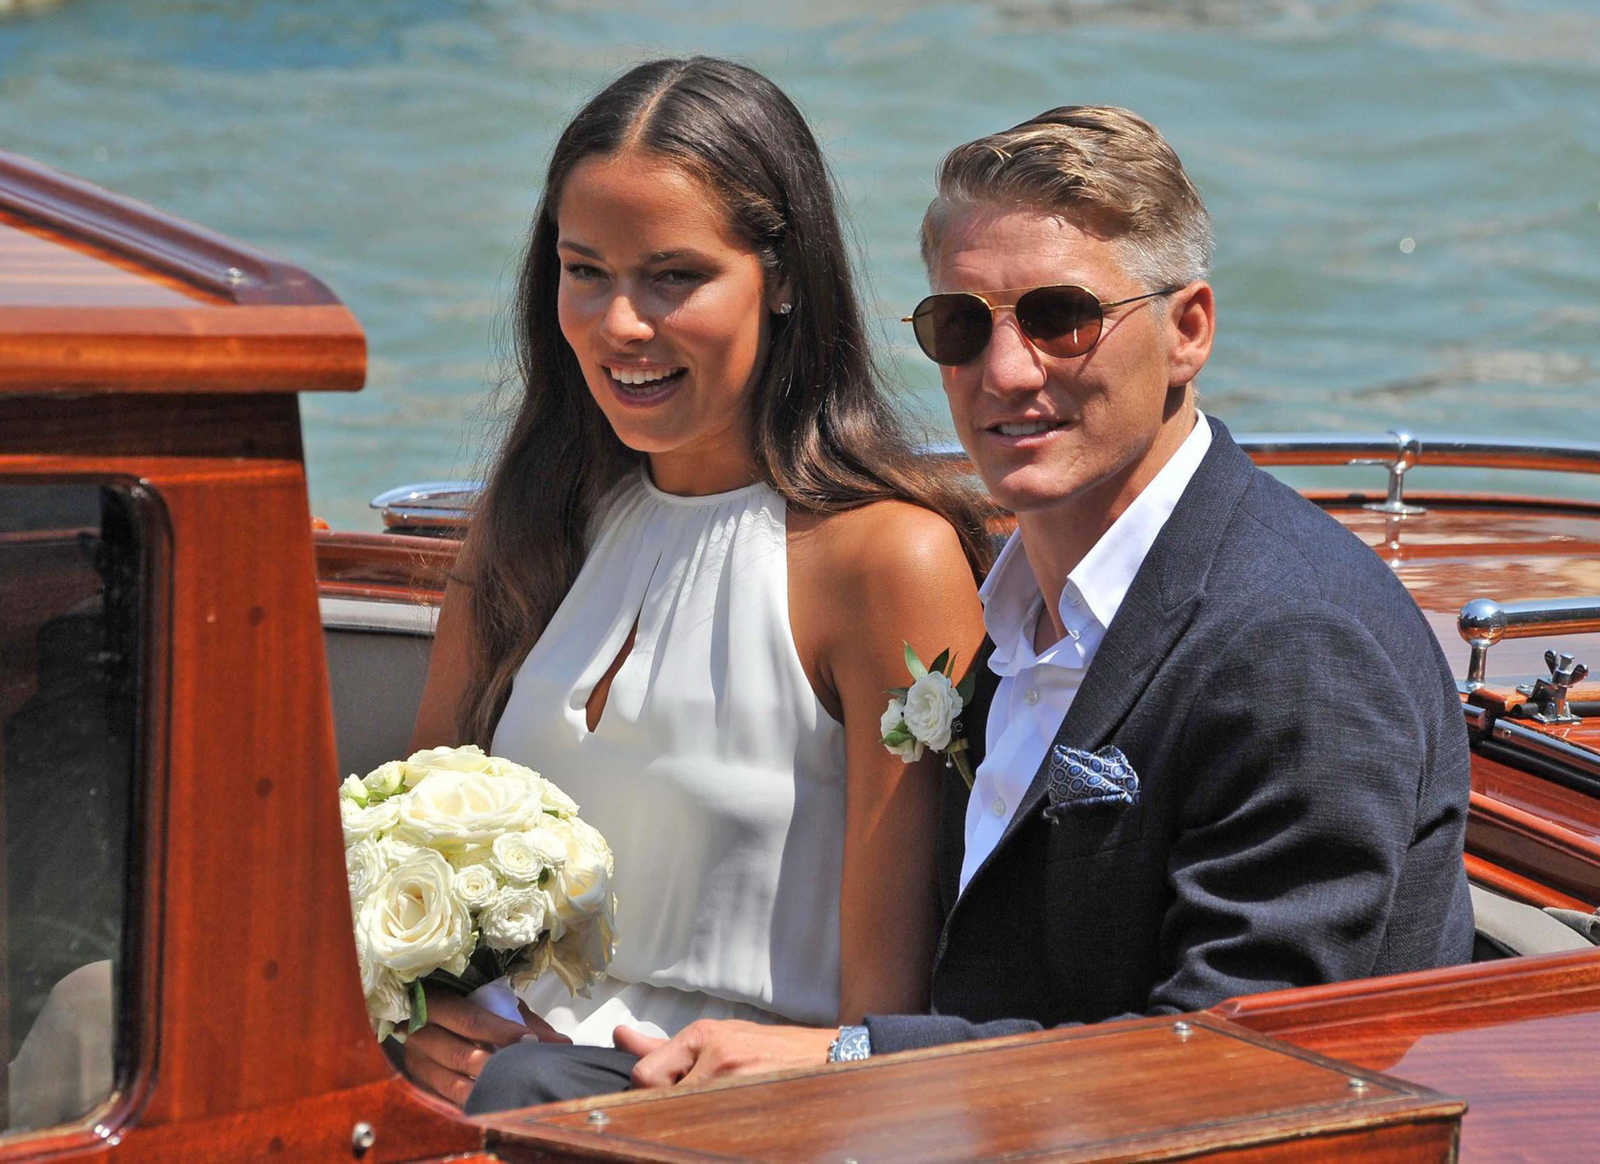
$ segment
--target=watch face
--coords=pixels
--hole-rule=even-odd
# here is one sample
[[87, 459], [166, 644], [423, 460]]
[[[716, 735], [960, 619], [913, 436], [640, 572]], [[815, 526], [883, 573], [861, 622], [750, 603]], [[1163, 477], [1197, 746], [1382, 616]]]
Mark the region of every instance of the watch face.
[[870, 1057], [871, 1049], [869, 1032], [866, 1026], [841, 1026], [838, 1037], [830, 1050], [829, 1062], [844, 1062], [862, 1060]]

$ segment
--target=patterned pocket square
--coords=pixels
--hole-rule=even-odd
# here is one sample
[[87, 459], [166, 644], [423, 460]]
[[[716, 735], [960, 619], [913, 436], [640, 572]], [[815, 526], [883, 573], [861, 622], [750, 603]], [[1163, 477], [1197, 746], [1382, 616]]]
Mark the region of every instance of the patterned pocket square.
[[1137, 805], [1140, 794], [1140, 780], [1124, 754], [1116, 746], [1107, 746], [1092, 752], [1057, 744], [1049, 752], [1046, 790], [1048, 802], [1043, 814], [1054, 822], [1063, 811], [1096, 804]]

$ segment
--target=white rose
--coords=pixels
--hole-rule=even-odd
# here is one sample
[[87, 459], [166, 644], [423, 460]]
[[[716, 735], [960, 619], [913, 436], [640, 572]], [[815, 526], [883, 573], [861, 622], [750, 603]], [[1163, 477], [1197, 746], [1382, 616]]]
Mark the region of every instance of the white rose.
[[561, 939], [550, 944], [548, 952], [548, 969], [553, 970], [564, 982], [571, 993], [587, 997], [589, 985], [600, 977], [614, 953], [614, 936], [610, 919], [602, 914], [569, 929]]
[[485, 864], [472, 864], [456, 869], [452, 883], [454, 891], [461, 902], [470, 910], [481, 910], [491, 902], [500, 886], [495, 871]]
[[339, 792], [341, 798], [352, 801], [358, 805], [365, 806], [369, 797], [369, 792], [362, 779], [354, 774], [350, 774], [341, 784]]
[[342, 797], [339, 801], [344, 840], [347, 849], [358, 841], [383, 833], [394, 827], [398, 820], [401, 806], [399, 801], [391, 800], [363, 805], [352, 799]]
[[547, 812], [563, 818], [576, 816], [579, 811], [579, 805], [551, 781], [540, 778], [542, 808]]
[[405, 763], [401, 761], [390, 761], [373, 770], [361, 782], [371, 797], [381, 800], [401, 792], [404, 785]]
[[493, 867], [512, 881], [528, 883], [537, 881], [548, 865], [540, 850], [530, 843], [530, 833], [504, 833], [494, 839], [491, 849]]
[[567, 851], [567, 843], [564, 833], [540, 824], [522, 835], [539, 856], [545, 867], [556, 872], [564, 865]]
[[[880, 720], [880, 741], [898, 728], [904, 727], [905, 701], [897, 697], [892, 697]], [[897, 745], [884, 742], [885, 749], [897, 756], [904, 762], [910, 763], [921, 759], [924, 749], [923, 743], [912, 735]]]
[[551, 884], [557, 912], [563, 923], [569, 924], [609, 909], [612, 897], [610, 883], [614, 868], [611, 850], [599, 832], [577, 817], [565, 819], [547, 820], [544, 827], [565, 843], [562, 865]]
[[479, 921], [484, 943], [493, 950], [516, 950], [534, 944], [547, 927], [547, 920], [554, 909], [549, 893], [533, 887], [516, 886], [502, 889], [480, 914]]
[[352, 902], [357, 904], [368, 895], [389, 867], [379, 843], [368, 836], [346, 849], [347, 876], [349, 892]]
[[356, 922], [374, 962], [409, 981], [441, 967], [456, 975], [463, 973], [474, 943], [470, 914], [453, 892], [453, 870], [439, 854], [422, 850], [387, 872], [361, 905]]
[[528, 783], [515, 775], [434, 769], [400, 801], [398, 832], [408, 839], [443, 852], [459, 851], [474, 846], [491, 844], [496, 836], [509, 831], [522, 831], [535, 822], [540, 812], [538, 799], [530, 796]]
[[963, 700], [945, 675], [937, 672], [930, 672], [915, 680], [911, 686], [905, 700], [904, 719], [907, 726], [915, 737], [932, 749], [942, 751], [950, 744], [952, 724], [962, 709]]
[[391, 869], [407, 860], [416, 854], [427, 851], [425, 848], [400, 837], [390, 835], [377, 839], [377, 845], [383, 860], [385, 869]]
[[459, 747], [439, 747], [417, 751], [408, 756], [404, 763], [413, 767], [426, 770], [434, 769], [463, 772], [479, 772], [491, 770], [491, 759], [477, 745], [464, 745]]
[[404, 1039], [411, 1014], [411, 991], [394, 974], [385, 972], [366, 994], [366, 1003], [372, 1026], [380, 1041], [393, 1034], [400, 1042]]

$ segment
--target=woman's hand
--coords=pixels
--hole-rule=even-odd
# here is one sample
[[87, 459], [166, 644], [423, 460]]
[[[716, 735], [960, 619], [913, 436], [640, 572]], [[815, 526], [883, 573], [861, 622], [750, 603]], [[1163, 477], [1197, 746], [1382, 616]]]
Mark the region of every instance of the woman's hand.
[[519, 1003], [526, 1025], [515, 1024], [484, 1009], [453, 992], [425, 988], [429, 1022], [408, 1037], [403, 1046], [405, 1073], [415, 1082], [438, 1094], [458, 1107], [463, 1107], [480, 1073], [494, 1051], [527, 1038], [548, 1042], [571, 1042]]

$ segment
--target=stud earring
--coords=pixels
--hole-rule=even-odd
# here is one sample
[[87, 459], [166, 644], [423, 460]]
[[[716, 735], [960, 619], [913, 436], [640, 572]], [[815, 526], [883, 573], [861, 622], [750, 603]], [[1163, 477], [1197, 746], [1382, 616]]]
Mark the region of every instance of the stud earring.
[[779, 315], [789, 315], [793, 309], [793, 304], [786, 301], [779, 304], [776, 310]]

